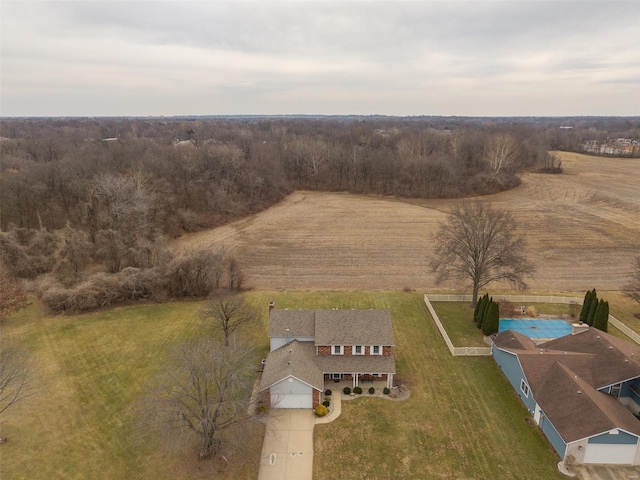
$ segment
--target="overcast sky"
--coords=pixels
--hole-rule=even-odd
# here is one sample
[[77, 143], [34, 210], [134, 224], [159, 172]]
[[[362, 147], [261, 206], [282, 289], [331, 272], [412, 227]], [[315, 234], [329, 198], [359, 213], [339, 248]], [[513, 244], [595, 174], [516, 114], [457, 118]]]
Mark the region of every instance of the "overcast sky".
[[0, 115], [5, 116], [77, 116], [255, 114], [362, 114], [500, 116], [525, 115], [640, 115], [640, 1], [477, 1], [369, 2], [288, 1], [284, 2], [154, 1], [1, 1]]

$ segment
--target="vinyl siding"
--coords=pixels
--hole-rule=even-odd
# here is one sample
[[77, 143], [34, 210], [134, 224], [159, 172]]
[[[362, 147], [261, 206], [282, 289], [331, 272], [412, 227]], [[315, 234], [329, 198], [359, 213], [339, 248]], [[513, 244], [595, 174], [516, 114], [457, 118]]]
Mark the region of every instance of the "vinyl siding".
[[500, 367], [514, 389], [533, 417], [535, 409], [536, 403], [530, 390], [527, 398], [520, 388], [522, 379], [526, 380], [519, 362], [517, 356], [499, 349], [494, 344], [493, 349], [493, 358]]

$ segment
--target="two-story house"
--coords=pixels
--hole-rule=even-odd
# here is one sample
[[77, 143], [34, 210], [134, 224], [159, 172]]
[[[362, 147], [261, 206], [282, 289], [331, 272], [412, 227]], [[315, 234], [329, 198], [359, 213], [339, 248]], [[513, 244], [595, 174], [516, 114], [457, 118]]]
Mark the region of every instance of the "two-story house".
[[321, 402], [322, 392], [338, 381], [349, 380], [354, 388], [365, 380], [380, 388], [392, 386], [396, 365], [392, 353], [394, 342], [391, 314], [386, 310], [278, 310], [271, 307], [268, 334], [270, 341], [270, 352], [267, 357], [259, 389], [273, 408], [313, 408]]
[[536, 345], [530, 338], [510, 330], [501, 332], [495, 337], [492, 352], [494, 358], [540, 428], [561, 458], [571, 456], [576, 464], [594, 463], [640, 465], [640, 420], [633, 415], [640, 411], [640, 347], [593, 328], [576, 330], [573, 334]]

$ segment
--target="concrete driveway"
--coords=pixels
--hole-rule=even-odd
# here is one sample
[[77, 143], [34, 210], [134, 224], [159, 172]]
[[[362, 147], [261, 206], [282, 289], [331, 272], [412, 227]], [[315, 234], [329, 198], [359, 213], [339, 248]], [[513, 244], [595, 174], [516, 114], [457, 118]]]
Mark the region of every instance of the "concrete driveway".
[[274, 409], [269, 412], [264, 440], [258, 480], [312, 480], [313, 464], [313, 430], [315, 423], [315, 415], [311, 409]]
[[640, 467], [609, 465], [582, 465], [573, 467], [581, 480], [636, 480], [640, 479]]

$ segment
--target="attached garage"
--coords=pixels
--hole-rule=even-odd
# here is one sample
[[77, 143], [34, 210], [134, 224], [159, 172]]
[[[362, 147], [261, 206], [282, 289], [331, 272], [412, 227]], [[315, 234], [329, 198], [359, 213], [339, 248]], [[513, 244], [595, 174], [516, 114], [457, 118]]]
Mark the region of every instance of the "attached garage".
[[637, 443], [631, 444], [614, 444], [592, 443], [588, 443], [586, 447], [583, 463], [604, 464], [611, 464], [632, 465], [636, 456], [637, 450]]
[[298, 409], [305, 408], [313, 408], [313, 388], [309, 385], [292, 376], [290, 376], [275, 384], [270, 388], [271, 408], [294, 408]]

